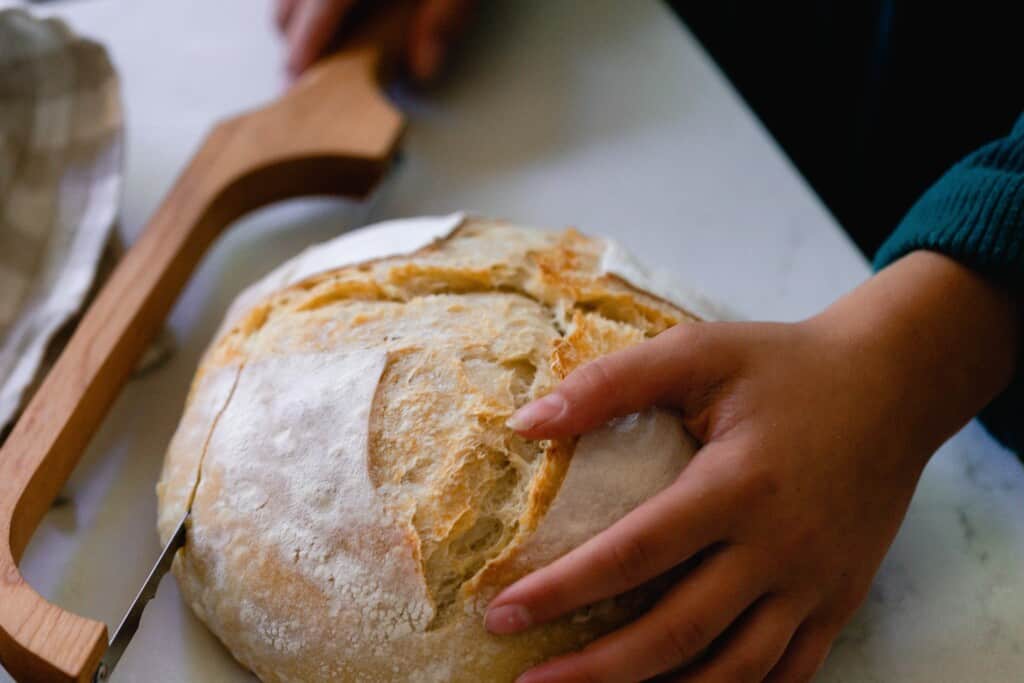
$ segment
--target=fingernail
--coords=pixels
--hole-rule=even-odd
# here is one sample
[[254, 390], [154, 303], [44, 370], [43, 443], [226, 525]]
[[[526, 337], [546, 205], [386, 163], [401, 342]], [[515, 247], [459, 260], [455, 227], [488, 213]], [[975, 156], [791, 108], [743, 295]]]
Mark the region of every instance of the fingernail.
[[535, 428], [561, 415], [566, 407], [566, 401], [560, 394], [554, 393], [525, 405], [508, 418], [505, 425], [516, 431], [523, 431]]
[[528, 610], [521, 605], [510, 604], [496, 607], [488, 610], [485, 616], [485, 628], [493, 634], [502, 635], [516, 633], [531, 627], [532, 619]]

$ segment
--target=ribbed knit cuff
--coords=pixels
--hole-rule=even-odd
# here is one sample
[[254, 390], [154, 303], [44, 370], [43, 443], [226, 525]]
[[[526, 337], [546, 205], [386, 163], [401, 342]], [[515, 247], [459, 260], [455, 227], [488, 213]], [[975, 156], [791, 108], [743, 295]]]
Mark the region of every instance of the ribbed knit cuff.
[[1020, 118], [1011, 135], [979, 149], [954, 166], [919, 199], [876, 255], [875, 266], [880, 269], [911, 251], [925, 249], [940, 252], [953, 258], [1015, 292], [1024, 292], [1024, 117]]
[[[919, 199], [877, 253], [874, 262], [876, 269], [883, 268], [911, 251], [925, 249], [945, 254], [988, 278], [1018, 296], [1024, 293], [1024, 115], [1018, 119], [1011, 134], [979, 149], [955, 165]], [[1024, 421], [1019, 416], [1024, 413], [1024, 367], [1009, 388], [991, 403], [980, 416], [982, 423], [1002, 443], [1024, 457]]]

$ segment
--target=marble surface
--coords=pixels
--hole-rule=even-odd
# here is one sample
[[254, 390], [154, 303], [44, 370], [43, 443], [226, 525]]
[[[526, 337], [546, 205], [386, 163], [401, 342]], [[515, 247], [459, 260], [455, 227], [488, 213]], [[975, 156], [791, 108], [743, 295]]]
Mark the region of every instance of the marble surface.
[[[867, 264], [684, 27], [659, 2], [598, 0], [585, 3], [506, 0], [489, 6], [451, 81], [430, 97], [395, 91], [411, 122], [401, 164], [375, 198], [363, 205], [329, 200], [292, 201], [244, 219], [211, 251], [173, 312], [171, 324], [181, 347], [170, 363], [126, 388], [66, 489], [71, 502], [50, 512], [27, 552], [22, 570], [42, 593], [67, 609], [116, 625], [156, 554], [154, 484], [199, 354], [235, 292], [305, 246], [371, 220], [464, 209], [546, 226], [574, 225], [613, 237], [655, 266], [670, 269], [740, 312], [759, 319], [794, 320], [812, 313], [868, 275]], [[1021, 680], [1024, 669], [1024, 468], [972, 423], [943, 448], [932, 462], [867, 602], [842, 635], [818, 680], [827, 683], [911, 681], [1000, 683]], [[213, 120], [271, 99], [284, 86], [280, 48], [270, 25], [268, 0], [90, 0], [46, 3], [39, 11], [64, 16], [80, 31], [106, 41], [123, 76], [128, 122], [127, 184], [122, 228], [136, 235]], [[115, 676], [116, 681], [251, 681], [183, 605], [173, 579], [166, 579]]]

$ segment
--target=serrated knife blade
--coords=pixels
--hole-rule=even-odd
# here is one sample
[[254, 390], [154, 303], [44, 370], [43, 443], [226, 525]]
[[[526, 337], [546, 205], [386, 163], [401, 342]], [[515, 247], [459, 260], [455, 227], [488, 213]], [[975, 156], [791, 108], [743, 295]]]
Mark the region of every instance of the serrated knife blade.
[[155, 596], [161, 580], [171, 567], [176, 553], [185, 544], [187, 525], [191, 513], [186, 512], [177, 525], [171, 537], [162, 550], [143, 585], [138, 592], [111, 638], [94, 677], [95, 682], [107, 681], [140, 625], [143, 612], [146, 606]]

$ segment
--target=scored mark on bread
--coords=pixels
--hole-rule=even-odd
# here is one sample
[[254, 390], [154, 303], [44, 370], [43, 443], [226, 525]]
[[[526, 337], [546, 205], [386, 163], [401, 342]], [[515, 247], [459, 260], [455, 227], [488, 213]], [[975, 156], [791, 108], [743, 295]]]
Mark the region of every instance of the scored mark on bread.
[[234, 375], [231, 386], [226, 397], [213, 418], [203, 443], [202, 450], [197, 462], [194, 482], [188, 495], [185, 510], [190, 510], [202, 480], [202, 468], [212, 437], [221, 418], [229, 406], [237, 388], [240, 378], [245, 366], [244, 360], [238, 366]]
[[[527, 442], [502, 426], [505, 419], [532, 394], [539, 364], [546, 361], [548, 345], [558, 337], [543, 306], [518, 294], [434, 294], [409, 300], [398, 313], [389, 305], [388, 336], [392, 350], [371, 407], [369, 464], [372, 482], [414, 531], [427, 588], [436, 611], [429, 629], [445, 624], [457, 607], [459, 589], [516, 537], [532, 478], [544, 454], [541, 445]], [[521, 324], [522, 343], [501, 343], [504, 330], [493, 327], [496, 321], [507, 318]], [[416, 342], [403, 342], [406, 323], [418, 325], [428, 321], [433, 332], [419, 332]], [[491, 320], [485, 314], [498, 312]], [[421, 340], [429, 333], [429, 344]]]

